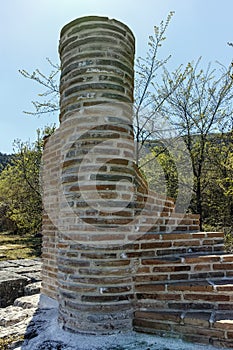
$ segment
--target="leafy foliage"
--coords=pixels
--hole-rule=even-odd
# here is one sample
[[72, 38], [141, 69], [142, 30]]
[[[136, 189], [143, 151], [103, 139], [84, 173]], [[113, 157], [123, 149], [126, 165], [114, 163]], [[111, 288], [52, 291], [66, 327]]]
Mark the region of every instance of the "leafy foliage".
[[[232, 131], [228, 133], [214, 133], [209, 135], [206, 141], [205, 148], [205, 157], [202, 166], [201, 182], [202, 218], [203, 224], [203, 228], [207, 230], [220, 230], [224, 227], [233, 227], [233, 138]], [[174, 159], [173, 155], [166, 149], [159, 145], [161, 141], [154, 142], [153, 149], [150, 143], [151, 150], [142, 158], [140, 162], [143, 166], [143, 171], [151, 188], [159, 193], [170, 196], [176, 199], [178, 192], [182, 191], [182, 187], [178, 187], [183, 183], [187, 186], [189, 186], [190, 173], [181, 172], [177, 168], [177, 164], [183, 165], [178, 159]], [[194, 185], [192, 199], [188, 211], [195, 212], [196, 208], [196, 194]], [[195, 142], [198, 143], [198, 136], [194, 134]]]
[[43, 145], [43, 137], [54, 131], [54, 127], [48, 127], [43, 131], [37, 130], [37, 140], [33, 143], [16, 140], [14, 143], [15, 152], [12, 158], [12, 163], [3, 170], [0, 175], [0, 208], [2, 208], [2, 219], [6, 219], [2, 223], [2, 230], [6, 229], [6, 221], [11, 223], [10, 227], [14, 228], [14, 231], [21, 233], [37, 233], [41, 228], [42, 205], [40, 183], [40, 168]]
[[11, 161], [11, 157], [12, 159], [11, 155], [5, 154], [4, 154], [0, 152], [0, 173]]
[[142, 168], [142, 170], [145, 175], [146, 179], [150, 186], [150, 189], [156, 192], [176, 199], [177, 195], [178, 185], [178, 175], [176, 167], [173, 156], [168, 150], [161, 142], [162, 141], [157, 141], [151, 150], [145, 157], [141, 159], [139, 164]]
[[170, 88], [169, 86], [173, 84], [173, 76], [175, 77], [175, 81], [180, 74], [184, 77], [174, 92], [166, 98], [166, 102], [163, 107], [163, 112], [169, 119], [172, 126], [179, 131], [182, 136], [190, 155], [194, 180], [194, 188], [195, 198], [192, 203], [194, 212], [200, 214], [202, 222], [203, 200], [203, 190], [207, 184], [204, 168], [204, 164], [208, 154], [207, 147], [210, 135], [217, 132], [226, 132], [232, 128], [232, 120], [233, 112], [232, 108], [233, 86], [233, 81], [230, 75], [230, 69], [222, 67], [218, 72], [209, 65], [205, 71], [199, 68], [200, 59], [195, 63], [190, 63], [182, 70], [181, 66], [170, 76], [167, 72], [161, 89], [161, 94], [166, 96]]

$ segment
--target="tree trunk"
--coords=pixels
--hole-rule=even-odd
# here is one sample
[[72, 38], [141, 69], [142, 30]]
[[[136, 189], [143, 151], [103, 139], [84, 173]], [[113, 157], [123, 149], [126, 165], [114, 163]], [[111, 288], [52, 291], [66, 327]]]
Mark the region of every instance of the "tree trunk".
[[203, 227], [202, 212], [202, 203], [201, 186], [201, 180], [199, 176], [197, 179], [196, 196], [196, 202], [197, 214], [201, 215], [200, 216], [200, 229], [202, 232]]

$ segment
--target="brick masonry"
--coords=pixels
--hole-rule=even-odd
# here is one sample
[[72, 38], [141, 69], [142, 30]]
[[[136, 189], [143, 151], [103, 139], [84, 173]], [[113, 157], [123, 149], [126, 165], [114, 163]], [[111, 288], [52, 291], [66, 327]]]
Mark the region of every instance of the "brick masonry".
[[[213, 318], [212, 312], [231, 310], [230, 284], [222, 281], [232, 278], [232, 261], [230, 255], [223, 255], [223, 233], [199, 233], [199, 219], [197, 215], [176, 213], [173, 199], [159, 195], [149, 189], [134, 161], [134, 141], [132, 123], [133, 86], [134, 76], [134, 37], [129, 28], [120, 22], [103, 17], [81, 17], [62, 28], [59, 49], [61, 59], [60, 108], [60, 128], [46, 142], [43, 158], [44, 213], [43, 224], [43, 276], [42, 293], [59, 301], [59, 321], [64, 329], [82, 333], [105, 334], [130, 330], [133, 326], [137, 331], [185, 335], [190, 333], [193, 311], [198, 316], [203, 309], [208, 311], [197, 325], [201, 330], [203, 322]], [[218, 323], [216, 339], [231, 338], [221, 328]], [[207, 332], [202, 331], [200, 339], [207, 339]], [[213, 316], [220, 317], [218, 312]]]

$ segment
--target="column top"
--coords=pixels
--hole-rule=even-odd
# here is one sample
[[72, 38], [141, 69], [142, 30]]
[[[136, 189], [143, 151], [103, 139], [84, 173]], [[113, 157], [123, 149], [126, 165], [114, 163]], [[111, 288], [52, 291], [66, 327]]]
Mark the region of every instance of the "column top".
[[102, 23], [106, 22], [106, 26], [107, 24], [111, 25], [111, 24], [117, 27], [120, 27], [126, 31], [127, 31], [128, 34], [131, 34], [133, 40], [135, 41], [135, 38], [133, 33], [131, 29], [125, 24], [118, 20], [109, 18], [104, 16], [84, 16], [82, 17], [76, 18], [76, 19], [66, 24], [61, 30], [61, 36], [65, 34], [64, 33], [73, 27], [79, 25], [85, 25], [85, 23], [91, 22], [94, 24]]

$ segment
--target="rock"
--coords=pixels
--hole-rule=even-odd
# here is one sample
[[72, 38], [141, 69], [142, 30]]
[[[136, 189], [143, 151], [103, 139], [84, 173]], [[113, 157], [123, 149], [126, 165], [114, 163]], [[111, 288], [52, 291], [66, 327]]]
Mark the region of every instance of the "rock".
[[27, 328], [24, 334], [25, 343], [29, 344], [31, 340], [39, 336], [39, 334], [47, 333], [46, 332], [47, 327], [48, 328], [49, 323], [47, 319], [48, 315], [48, 309], [46, 310], [41, 309], [37, 309], [33, 315], [33, 317], [28, 324]]
[[44, 324], [44, 322], [35, 322], [35, 318], [37, 314], [37, 306], [39, 299], [39, 294], [30, 296], [22, 297], [15, 300], [15, 305], [0, 309], [0, 338], [5, 340], [9, 342], [7, 349], [15, 349], [19, 347], [24, 341], [24, 339], [31, 339], [37, 336], [42, 323]]
[[[153, 336], [133, 332], [127, 333], [121, 333], [109, 336], [95, 336], [70, 333], [61, 329], [57, 321], [58, 313], [57, 306], [44, 296], [43, 304], [47, 308], [34, 308], [24, 309], [19, 306], [10, 306], [0, 310], [0, 338], [7, 340], [9, 338], [9, 344], [2, 349], [17, 350], [111, 350], [188, 350], [201, 349], [193, 344], [185, 343], [176, 339], [159, 338], [154, 335]], [[32, 305], [36, 299], [35, 296], [27, 296], [28, 301], [26, 305]], [[208, 346], [209, 350], [214, 350], [213, 346]], [[21, 304], [26, 307], [25, 302]], [[24, 302], [25, 298], [21, 298]]]
[[23, 337], [26, 332], [28, 325], [32, 319], [33, 317], [33, 313], [36, 311], [32, 309], [30, 309], [31, 311], [31, 315], [26, 317], [21, 321], [11, 325], [12, 326], [4, 327], [0, 327], [0, 338], [8, 338], [12, 337], [16, 338]]
[[37, 282], [42, 280], [41, 275], [41, 267], [40, 265], [36, 263], [33, 265], [27, 265], [28, 264], [30, 264], [30, 262], [26, 262], [28, 263], [25, 265], [27, 266], [21, 266], [19, 265], [15, 267], [8, 267], [3, 270], [10, 273], [10, 271], [19, 275], [27, 278], [29, 282], [27, 283], [30, 283]]
[[45, 309], [43, 310], [50, 309], [58, 309], [59, 307], [58, 301], [51, 298], [46, 295], [42, 294], [40, 294], [39, 307], [41, 309]]
[[33, 272], [25, 273], [24, 276], [29, 279], [30, 282], [28, 283], [31, 283], [38, 282], [42, 280], [41, 276], [41, 272], [39, 271], [35, 272]]
[[8, 306], [8, 307], [1, 309], [0, 310], [0, 327], [6, 327], [11, 326], [20, 322], [26, 318], [30, 316], [32, 316], [32, 314], [34, 311], [22, 309], [21, 307], [17, 306]]
[[8, 261], [0, 261], [0, 270], [10, 267], [17, 267], [17, 265], [18, 264], [14, 263], [14, 260], [10, 260]]
[[17, 260], [3, 261], [0, 262], [0, 336], [2, 344], [0, 340], [0, 349], [5, 348], [14, 350], [12, 349], [20, 348], [24, 340], [22, 339], [31, 339], [37, 336], [44, 322], [38, 320], [35, 324], [35, 315], [37, 315], [37, 311], [41, 281], [40, 271], [41, 269], [41, 263], [40, 259], [24, 259], [26, 260], [21, 259]]
[[5, 268], [5, 271], [11, 271], [18, 274], [23, 275], [27, 274], [25, 273], [39, 272], [41, 269], [41, 267], [37, 265], [33, 266], [25, 266], [9, 267]]
[[14, 306], [16, 306], [20, 307], [24, 309], [36, 308], [38, 306], [39, 300], [39, 294], [34, 294], [36, 295], [29, 296], [25, 296], [18, 298], [14, 301]]
[[46, 341], [40, 345], [38, 349], [39, 350], [56, 350], [54, 349], [59, 350], [57, 349], [61, 350], [66, 348], [66, 344], [62, 343], [64, 342], [58, 341]]
[[39, 294], [40, 292], [41, 284], [40, 280], [39, 282], [32, 283], [25, 286], [24, 290], [24, 294], [27, 296], [33, 295], [35, 294]]
[[[41, 284], [37, 283], [41, 281], [41, 259], [17, 259], [19, 260], [0, 261], [0, 307], [6, 307], [12, 304], [16, 298], [20, 297], [24, 295], [30, 295], [39, 293]], [[26, 287], [26, 286], [33, 283], [34, 285]]]
[[10, 260], [9, 263], [12, 263], [18, 266], [28, 267], [32, 266], [36, 266], [36, 265], [40, 267], [41, 267], [41, 263], [42, 264], [40, 259], [34, 258], [36, 259], [24, 259]]
[[18, 275], [17, 274], [10, 271], [5, 271], [5, 269], [1, 271], [0, 272], [0, 307], [4, 307], [8, 306], [12, 304], [16, 298], [24, 295], [24, 288], [28, 282], [28, 278]]

